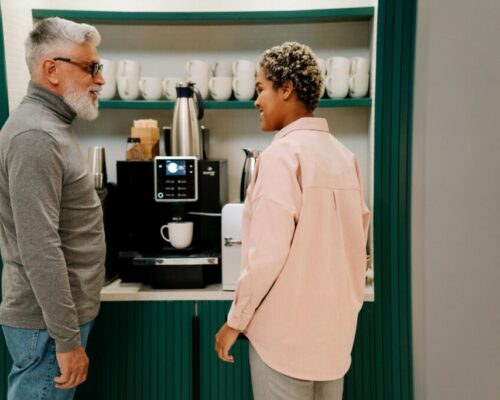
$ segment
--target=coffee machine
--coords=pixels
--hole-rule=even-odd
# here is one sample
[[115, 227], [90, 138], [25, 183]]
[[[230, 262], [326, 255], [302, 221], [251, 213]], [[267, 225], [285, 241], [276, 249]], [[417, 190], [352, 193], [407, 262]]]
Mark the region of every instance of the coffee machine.
[[[150, 284], [154, 288], [200, 288], [212, 283], [221, 281], [221, 209], [227, 202], [227, 160], [200, 160], [195, 157], [172, 157], [167, 156], [148, 161], [117, 161], [117, 205], [122, 216], [115, 232], [118, 238], [119, 277], [125, 282], [137, 281]], [[174, 248], [162, 238], [161, 231], [162, 226], [173, 221], [193, 221], [193, 238], [190, 246], [183, 249]], [[171, 164], [178, 165], [175, 173], [169, 173], [172, 169]]]

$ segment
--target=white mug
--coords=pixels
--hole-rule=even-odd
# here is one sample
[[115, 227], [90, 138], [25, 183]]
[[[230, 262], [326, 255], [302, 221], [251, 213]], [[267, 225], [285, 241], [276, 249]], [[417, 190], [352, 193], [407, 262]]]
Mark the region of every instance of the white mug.
[[197, 75], [189, 75], [186, 80], [193, 82], [198, 89], [203, 99], [205, 99], [208, 97], [209, 89], [209, 77], [204, 75], [203, 76]]
[[186, 63], [186, 71], [188, 76], [193, 75], [200, 75], [207, 76], [207, 79], [210, 74], [211, 68], [210, 64], [204, 61], [200, 60], [191, 60]]
[[176, 93], [176, 83], [184, 80], [180, 77], [165, 77], [162, 82], [162, 87], [164, 96], [169, 100], [175, 100], [177, 96]]
[[139, 86], [142, 97], [146, 100], [160, 100], [162, 93], [162, 82], [161, 78], [157, 77], [142, 77], [139, 82]]
[[247, 77], [256, 75], [256, 65], [254, 62], [247, 60], [238, 60], [232, 63], [232, 72], [234, 77], [238, 77], [242, 76]]
[[369, 72], [370, 63], [368, 58], [362, 57], [354, 57], [352, 58], [351, 59], [351, 69], [350, 71], [351, 75], [362, 74], [368, 74]]
[[209, 91], [208, 84], [211, 68], [210, 64], [204, 61], [200, 60], [191, 60], [186, 63], [187, 79], [188, 80], [195, 83], [203, 99], [207, 99]]
[[216, 61], [212, 66], [212, 75], [215, 77], [232, 77], [232, 63], [230, 62]]
[[326, 71], [327, 75], [332, 75], [336, 72], [340, 72], [345, 74], [349, 74], [350, 72], [351, 65], [351, 61], [349, 58], [343, 57], [331, 57], [326, 60]]
[[325, 81], [326, 89], [327, 93], [330, 98], [345, 98], [349, 91], [349, 77], [348, 73], [344, 73], [336, 72], [335, 74], [327, 76]]
[[138, 98], [140, 93], [139, 84], [139, 78], [135, 77], [119, 76], [117, 79], [117, 85], [119, 97], [124, 100], [134, 100]]
[[241, 100], [250, 100], [254, 97], [255, 91], [255, 80], [256, 82], [255, 76], [246, 76], [244, 77], [237, 77], [233, 78], [232, 82], [232, 86], [236, 99]]
[[209, 88], [211, 96], [215, 100], [227, 100], [231, 97], [232, 91], [232, 77], [212, 77], [209, 82]]
[[317, 58], [316, 60], [319, 68], [322, 74], [323, 78], [325, 77], [326, 73], [326, 63], [324, 59], [322, 58]]
[[141, 72], [141, 64], [138, 62], [130, 60], [121, 60], [118, 62], [117, 77], [130, 77], [139, 79]]
[[[175, 248], [181, 249], [186, 248], [191, 244], [193, 233], [193, 222], [171, 222], [160, 227], [160, 233], [163, 239], [171, 244]], [[168, 231], [168, 236], [164, 236], [164, 231], [165, 227]]]
[[350, 97], [357, 98], [365, 97], [367, 95], [369, 86], [369, 73], [358, 73], [350, 76], [349, 81], [349, 93]]
[[103, 70], [102, 72], [105, 83], [102, 88], [99, 94], [99, 98], [103, 100], [111, 99], [115, 96], [116, 92], [116, 62], [106, 59], [101, 59], [100, 61], [103, 66]]

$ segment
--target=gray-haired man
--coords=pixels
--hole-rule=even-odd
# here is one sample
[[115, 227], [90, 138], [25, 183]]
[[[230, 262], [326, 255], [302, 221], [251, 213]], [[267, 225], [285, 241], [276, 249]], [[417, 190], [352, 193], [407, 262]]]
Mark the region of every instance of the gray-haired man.
[[97, 118], [97, 94], [104, 83], [96, 47], [101, 38], [94, 27], [57, 18], [49, 18], [36, 24], [26, 42], [26, 59], [31, 77], [27, 95], [5, 124], [0, 133], [0, 243], [3, 260], [2, 298], [0, 318], [8, 348], [14, 362], [9, 377], [8, 400], [72, 399], [77, 385], [86, 380], [89, 361], [84, 349], [90, 329], [99, 309], [99, 300], [104, 274], [105, 246], [101, 207], [76, 136], [72, 129], [72, 122], [77, 117], [89, 120]]

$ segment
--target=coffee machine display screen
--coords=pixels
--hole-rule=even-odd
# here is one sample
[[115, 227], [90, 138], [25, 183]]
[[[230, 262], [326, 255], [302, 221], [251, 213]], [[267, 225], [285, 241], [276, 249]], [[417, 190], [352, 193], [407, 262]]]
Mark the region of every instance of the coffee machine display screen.
[[198, 184], [197, 161], [196, 157], [187, 156], [179, 157], [169, 156], [167, 157], [156, 157], [154, 161], [155, 185], [155, 200], [158, 202], [192, 202], [198, 200]]
[[184, 160], [175, 161], [173, 160], [167, 160], [165, 171], [167, 176], [185, 176], [186, 174], [186, 161]]

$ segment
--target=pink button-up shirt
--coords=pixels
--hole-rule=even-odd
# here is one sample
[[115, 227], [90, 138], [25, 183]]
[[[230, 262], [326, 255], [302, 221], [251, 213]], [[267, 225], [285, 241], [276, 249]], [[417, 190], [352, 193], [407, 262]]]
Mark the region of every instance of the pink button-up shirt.
[[247, 195], [243, 213], [242, 230], [242, 272], [236, 287], [235, 298], [228, 316], [228, 326], [244, 331], [259, 355], [268, 366], [283, 374], [305, 380], [333, 380], [344, 376], [350, 365], [358, 312], [363, 304], [366, 261], [366, 243], [370, 214], [363, 199], [359, 167], [355, 155], [330, 134], [326, 120], [318, 118], [301, 118], [279, 131], [271, 144], [259, 157]]

